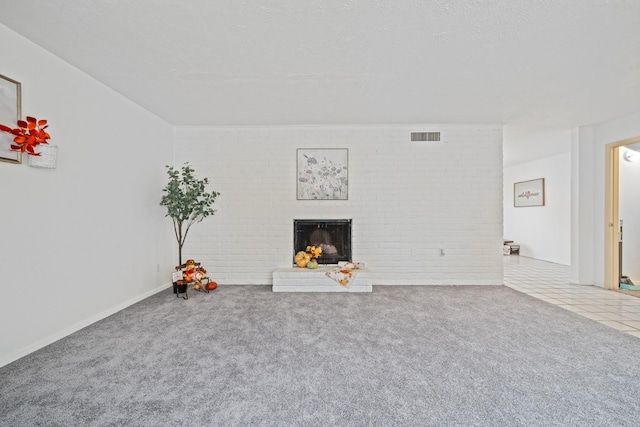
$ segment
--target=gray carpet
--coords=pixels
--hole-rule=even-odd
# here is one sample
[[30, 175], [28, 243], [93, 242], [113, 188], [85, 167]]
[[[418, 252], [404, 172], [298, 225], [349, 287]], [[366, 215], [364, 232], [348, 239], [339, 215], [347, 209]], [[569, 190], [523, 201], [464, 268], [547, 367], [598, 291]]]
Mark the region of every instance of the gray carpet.
[[376, 286], [372, 294], [273, 294], [267, 286], [223, 286], [209, 294], [190, 292], [190, 300], [176, 299], [169, 289], [0, 369], [0, 426], [204, 425], [355, 426], [432, 425], [441, 426], [575, 426], [637, 426], [640, 422], [640, 340], [505, 287], [394, 287]]

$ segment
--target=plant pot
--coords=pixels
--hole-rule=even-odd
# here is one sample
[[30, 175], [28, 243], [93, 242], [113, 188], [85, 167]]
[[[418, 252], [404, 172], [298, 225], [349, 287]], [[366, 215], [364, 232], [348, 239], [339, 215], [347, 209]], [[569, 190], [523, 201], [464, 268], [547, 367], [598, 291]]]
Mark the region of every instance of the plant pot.
[[36, 152], [40, 153], [40, 156], [28, 156], [28, 162], [29, 166], [43, 168], [55, 169], [57, 164], [57, 153], [58, 147], [55, 145], [45, 144], [41, 144], [36, 148]]

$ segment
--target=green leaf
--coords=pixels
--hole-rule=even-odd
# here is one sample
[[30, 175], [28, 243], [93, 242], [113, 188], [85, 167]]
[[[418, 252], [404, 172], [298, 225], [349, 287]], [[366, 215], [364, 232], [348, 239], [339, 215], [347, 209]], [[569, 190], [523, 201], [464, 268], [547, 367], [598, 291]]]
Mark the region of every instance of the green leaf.
[[164, 194], [159, 204], [167, 208], [167, 216], [173, 218], [174, 230], [180, 252], [179, 259], [181, 263], [181, 250], [191, 225], [201, 222], [205, 218], [217, 212], [211, 207], [220, 193], [215, 191], [207, 192], [206, 187], [209, 181], [206, 177], [200, 180], [196, 179], [193, 168], [186, 162], [180, 172], [171, 166], [166, 165], [169, 178], [166, 187], [162, 190]]

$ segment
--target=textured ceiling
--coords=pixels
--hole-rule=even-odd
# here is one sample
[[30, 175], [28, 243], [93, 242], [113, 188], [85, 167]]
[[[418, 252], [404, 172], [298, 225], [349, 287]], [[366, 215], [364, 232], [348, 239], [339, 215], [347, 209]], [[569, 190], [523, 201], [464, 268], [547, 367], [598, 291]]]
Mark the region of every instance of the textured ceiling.
[[640, 0], [406, 0], [257, 0], [253, 1], [173, 0], [2, 0], [0, 22], [80, 69], [174, 125], [389, 124], [442, 123], [505, 123], [505, 138], [512, 141], [516, 150], [505, 148], [505, 159], [511, 163], [528, 148], [516, 145], [519, 140], [553, 149], [554, 130], [589, 124], [640, 111]]

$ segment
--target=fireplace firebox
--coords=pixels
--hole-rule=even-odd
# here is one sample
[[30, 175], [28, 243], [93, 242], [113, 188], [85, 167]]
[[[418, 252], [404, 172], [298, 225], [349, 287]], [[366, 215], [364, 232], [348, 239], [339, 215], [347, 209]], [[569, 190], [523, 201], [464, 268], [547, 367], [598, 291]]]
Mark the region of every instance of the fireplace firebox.
[[352, 261], [351, 238], [351, 229], [352, 219], [310, 220], [302, 220], [296, 219], [294, 222], [294, 255], [299, 251], [305, 251], [307, 246], [320, 246], [322, 249], [322, 254], [318, 261], [319, 264], [336, 264], [340, 261]]

